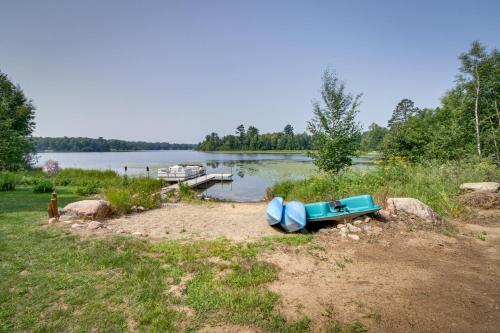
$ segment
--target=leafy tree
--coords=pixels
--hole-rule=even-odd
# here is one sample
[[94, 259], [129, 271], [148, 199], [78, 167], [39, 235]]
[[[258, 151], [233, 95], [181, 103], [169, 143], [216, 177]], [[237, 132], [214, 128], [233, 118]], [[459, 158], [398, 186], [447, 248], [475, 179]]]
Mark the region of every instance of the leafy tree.
[[245, 128], [243, 124], [240, 124], [236, 129], [236, 134], [238, 135], [240, 143], [240, 147], [242, 150], [244, 146], [245, 134]]
[[30, 100], [27, 99], [20, 87], [13, 84], [9, 79], [7, 75], [0, 71], [0, 170], [8, 169], [13, 170], [31, 165], [34, 160], [34, 148], [30, 138], [35, 126], [34, 119], [34, 114], [35, 108]]
[[409, 99], [402, 99], [393, 111], [393, 113], [388, 123], [389, 128], [393, 128], [398, 126], [407, 121], [411, 117], [417, 114], [418, 110], [414, 105], [413, 101]]
[[284, 129], [284, 131], [283, 131], [285, 135], [288, 135], [293, 136], [294, 134], [294, 128], [291, 126], [293, 125], [287, 124]]
[[335, 72], [327, 69], [324, 73], [321, 95], [322, 99], [322, 105], [318, 102], [314, 102], [313, 107], [314, 118], [308, 122], [308, 128], [313, 136], [313, 150], [309, 153], [315, 164], [322, 170], [329, 172], [337, 173], [346, 167], [352, 165], [352, 161], [351, 157], [356, 155], [359, 147], [360, 141], [361, 130], [355, 118], [359, 111], [359, 107], [361, 100], [361, 93], [355, 96], [345, 91], [345, 85], [338, 77]]
[[472, 43], [472, 45], [468, 52], [462, 53], [459, 58], [462, 63], [460, 70], [462, 74], [460, 78], [462, 82], [469, 86], [473, 86], [475, 103], [474, 104], [475, 128], [477, 151], [479, 157], [482, 157], [481, 147], [480, 128], [479, 105], [479, 100], [482, 86], [482, 79], [485, 74], [485, 60], [487, 56], [486, 48], [477, 40]]
[[[285, 149], [292, 150], [309, 150], [311, 147], [311, 136], [306, 133], [293, 134], [293, 126], [292, 129], [292, 134], [288, 135], [283, 132], [268, 133], [260, 134], [259, 130], [253, 126], [249, 126], [244, 136], [243, 144], [241, 144], [241, 136], [229, 135], [224, 136], [217, 141], [213, 139], [213, 135], [207, 135], [204, 141], [198, 144], [196, 149], [201, 151], [218, 150], [281, 150]], [[239, 130], [236, 134], [240, 134]], [[243, 130], [245, 128], [241, 125]]]
[[365, 151], [377, 151], [381, 149], [381, 145], [385, 136], [387, 132], [386, 128], [382, 127], [375, 123], [372, 123], [368, 128], [368, 130], [362, 134], [361, 145], [361, 149]]

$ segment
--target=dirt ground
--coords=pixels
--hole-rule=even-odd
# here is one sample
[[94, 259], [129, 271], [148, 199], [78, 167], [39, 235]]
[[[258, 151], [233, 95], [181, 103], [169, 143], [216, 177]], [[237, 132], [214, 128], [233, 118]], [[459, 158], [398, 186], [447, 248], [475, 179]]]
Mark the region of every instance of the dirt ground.
[[[298, 248], [284, 246], [271, 253], [263, 253], [258, 259], [277, 265], [280, 277], [268, 287], [282, 296], [281, 311], [289, 318], [300, 318], [305, 315], [311, 318], [313, 331], [322, 333], [333, 320], [348, 322], [358, 319], [367, 325], [371, 332], [500, 332], [500, 210], [479, 210], [460, 219], [448, 221], [448, 227], [430, 228], [403, 220], [385, 221], [370, 220], [371, 231], [361, 234], [358, 241], [341, 237], [335, 226], [327, 225], [316, 228], [313, 243]], [[138, 232], [152, 239], [212, 239], [223, 237], [237, 241], [253, 240], [265, 236], [284, 235], [281, 232], [268, 226], [265, 220], [265, 203], [210, 203], [206, 204], [182, 204], [106, 221], [106, 227], [90, 231], [86, 229], [70, 229], [84, 236], [90, 233], [104, 236], [113, 234]], [[255, 332], [251, 327], [233, 327], [228, 331]], [[213, 327], [215, 331], [225, 332], [227, 327]]]

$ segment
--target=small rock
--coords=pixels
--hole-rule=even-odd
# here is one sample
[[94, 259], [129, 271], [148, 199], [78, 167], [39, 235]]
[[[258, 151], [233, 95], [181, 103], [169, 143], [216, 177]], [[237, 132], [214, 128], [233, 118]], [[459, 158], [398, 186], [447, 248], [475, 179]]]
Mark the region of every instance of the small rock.
[[58, 222], [59, 219], [57, 217], [53, 217], [49, 219], [48, 223], [51, 224]]
[[94, 230], [100, 228], [104, 226], [104, 224], [100, 222], [96, 221], [92, 221], [88, 223], [88, 229]]
[[361, 231], [361, 229], [360, 228], [355, 226], [350, 223], [347, 223], [347, 227], [349, 231], [349, 232], [353, 232], [356, 233]]
[[348, 229], [346, 227], [342, 227], [344, 228], [341, 228], [339, 232], [340, 234], [343, 238], [347, 237], [348, 233]]
[[358, 235], [352, 234], [348, 234], [348, 237], [354, 240], [358, 241], [360, 238]]
[[122, 229], [119, 229], [115, 231], [117, 232], [115, 233], [122, 234], [126, 233], [126, 231]]
[[362, 223], [363, 223], [364, 219], [362, 217], [358, 217], [354, 219], [353, 223], [354, 225], [358, 225]]
[[141, 237], [144, 235], [142, 234], [144, 233], [140, 232], [136, 231], [138, 232], [134, 232], [133, 231], [132, 236], [137, 237]]
[[365, 216], [364, 223], [367, 223], [371, 221], [371, 218], [367, 216], [366, 218]]
[[75, 223], [71, 225], [71, 228], [80, 229], [78, 228], [83, 228], [84, 226], [83, 224]]
[[379, 210], [378, 213], [384, 220], [389, 220], [391, 219], [391, 215], [388, 211], [384, 210]]
[[144, 212], [145, 210], [146, 209], [142, 206], [137, 206], [136, 209], [137, 212]]
[[365, 233], [367, 233], [371, 230], [371, 226], [369, 225], [365, 225], [362, 227], [362, 231]]
[[339, 225], [338, 223], [336, 227], [339, 229], [346, 227], [345, 226], [345, 224], [343, 224], [339, 223]]

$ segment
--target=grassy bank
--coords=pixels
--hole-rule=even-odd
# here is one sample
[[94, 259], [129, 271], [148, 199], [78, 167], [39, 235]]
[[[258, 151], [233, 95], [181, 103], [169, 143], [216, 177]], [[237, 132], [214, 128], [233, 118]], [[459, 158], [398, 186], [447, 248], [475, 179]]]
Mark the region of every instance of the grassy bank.
[[453, 216], [461, 213], [464, 208], [458, 201], [459, 188], [460, 184], [465, 182], [496, 181], [500, 178], [500, 169], [490, 162], [469, 161], [438, 163], [432, 163], [417, 165], [411, 165], [400, 159], [391, 160], [387, 165], [381, 165], [376, 168], [363, 171], [348, 171], [338, 175], [321, 175], [304, 180], [288, 180], [276, 184], [269, 189], [267, 194], [269, 197], [280, 196], [288, 200], [299, 200], [304, 202], [327, 201], [360, 194], [372, 194], [379, 203], [384, 202], [386, 197], [412, 197], [417, 198], [427, 204], [440, 214]]
[[[284, 332], [308, 332], [310, 323], [307, 317], [288, 322], [280, 313], [279, 296], [266, 288], [265, 284], [278, 278], [276, 268], [256, 258], [259, 253], [283, 246], [295, 248], [311, 246], [311, 235], [297, 235], [267, 239], [254, 243], [235, 243], [221, 239], [213, 241], [197, 241], [186, 243], [173, 241], [154, 243], [139, 239], [114, 236], [108, 239], [81, 239], [67, 232], [42, 226], [46, 219], [45, 211], [50, 194], [34, 194], [31, 187], [19, 186], [16, 191], [0, 192], [0, 304], [0, 332], [27, 331], [53, 332], [70, 331], [122, 332], [127, 331], [192, 332], [206, 325], [220, 325], [227, 323], [254, 325], [267, 331]], [[60, 187], [58, 191], [61, 205], [83, 198], [74, 193], [74, 187]]]
[[131, 211], [133, 206], [141, 206], [147, 209], [156, 208], [160, 206], [160, 196], [157, 194], [162, 186], [164, 186], [164, 182], [156, 179], [144, 177], [134, 177], [120, 176], [115, 171], [105, 170], [62, 169], [56, 175], [49, 175], [39, 170], [35, 170], [21, 171], [16, 173], [8, 172], [0, 172], [0, 191], [10, 191], [15, 190], [19, 186], [29, 186], [34, 192], [43, 193], [51, 192], [55, 190], [71, 188], [74, 194], [85, 197], [96, 195], [110, 201], [115, 211], [122, 213], [126, 213]]

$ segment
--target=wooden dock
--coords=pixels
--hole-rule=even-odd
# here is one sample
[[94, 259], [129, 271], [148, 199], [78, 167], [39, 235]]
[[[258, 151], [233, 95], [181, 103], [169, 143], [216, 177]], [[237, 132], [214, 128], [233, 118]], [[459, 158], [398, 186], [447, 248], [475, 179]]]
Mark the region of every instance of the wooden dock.
[[232, 181], [232, 174], [206, 174], [208, 175], [203, 175], [195, 178], [184, 181], [171, 185], [162, 188], [160, 192], [163, 195], [169, 192], [179, 189], [180, 183], [191, 188], [196, 188], [203, 184], [211, 182], [219, 182]]

